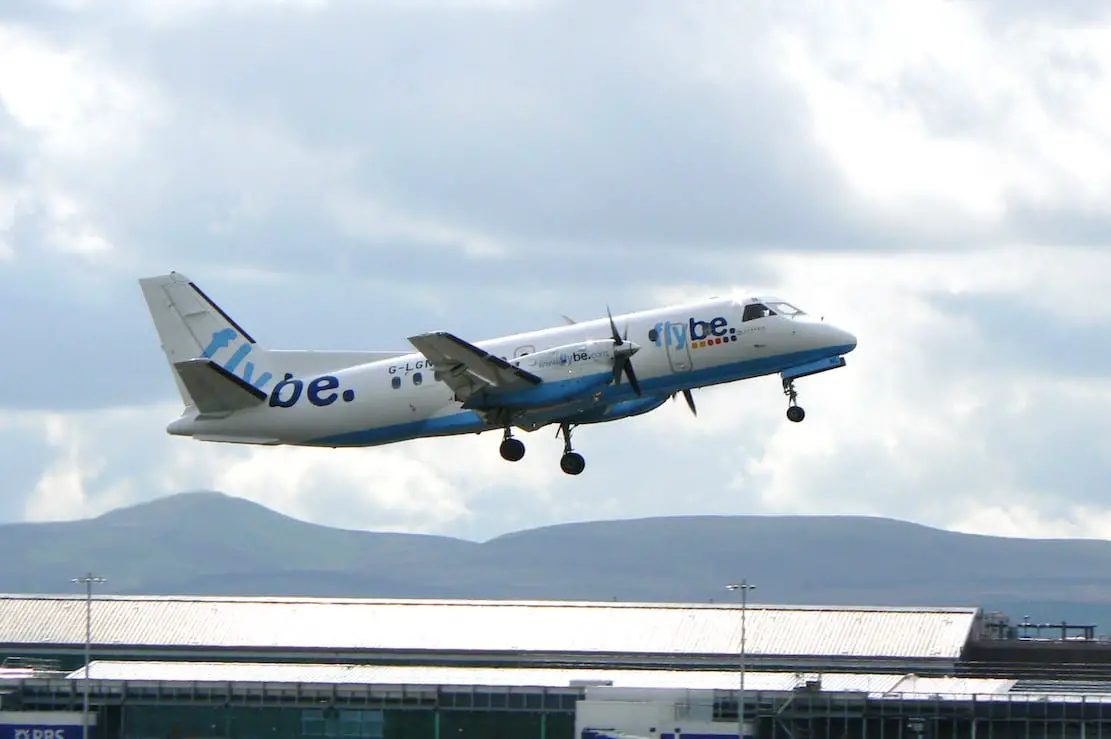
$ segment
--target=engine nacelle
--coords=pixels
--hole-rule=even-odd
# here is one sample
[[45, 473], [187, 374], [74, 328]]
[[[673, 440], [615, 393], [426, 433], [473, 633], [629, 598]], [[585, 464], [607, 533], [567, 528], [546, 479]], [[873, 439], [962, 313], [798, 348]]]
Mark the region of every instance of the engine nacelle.
[[471, 397], [462, 405], [466, 408], [480, 409], [491, 408], [540, 409], [564, 404], [574, 401], [584, 401], [587, 408], [592, 401], [590, 396], [603, 386], [611, 382], [616, 353], [613, 339], [600, 339], [559, 346], [508, 360], [509, 362], [542, 378], [543, 382], [533, 387], [501, 391], [490, 389]]
[[581, 342], [556, 347], [508, 360], [513, 364], [543, 378], [545, 382], [563, 380], [612, 370], [615, 359], [614, 343], [612, 339], [600, 339]]

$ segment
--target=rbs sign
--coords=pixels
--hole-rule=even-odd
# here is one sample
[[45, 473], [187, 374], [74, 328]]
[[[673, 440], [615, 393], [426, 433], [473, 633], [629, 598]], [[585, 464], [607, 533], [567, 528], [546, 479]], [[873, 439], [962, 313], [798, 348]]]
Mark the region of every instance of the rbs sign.
[[[82, 733], [82, 726], [36, 726], [14, 725], [0, 725], [0, 739], [81, 739]], [[94, 736], [95, 727], [90, 724], [89, 729], [90, 739]]]

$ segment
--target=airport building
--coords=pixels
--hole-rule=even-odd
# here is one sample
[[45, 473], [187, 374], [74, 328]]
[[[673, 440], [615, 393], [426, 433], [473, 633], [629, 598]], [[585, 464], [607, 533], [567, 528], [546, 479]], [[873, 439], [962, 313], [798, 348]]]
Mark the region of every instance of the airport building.
[[1093, 626], [1057, 625], [1032, 639], [1001, 617], [972, 608], [879, 608], [705, 604], [107, 596], [93, 597], [0, 595], [0, 739], [76, 739], [87, 699], [93, 739], [318, 737], [536, 739], [701, 739], [738, 736], [738, 703], [744, 704], [744, 732], [758, 739], [1104, 739], [1111, 739], [1111, 645], [1097, 637]]

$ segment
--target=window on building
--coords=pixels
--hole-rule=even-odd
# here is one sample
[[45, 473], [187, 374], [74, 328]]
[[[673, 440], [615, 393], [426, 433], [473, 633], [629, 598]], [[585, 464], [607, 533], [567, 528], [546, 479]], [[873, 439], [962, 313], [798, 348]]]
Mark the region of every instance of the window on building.
[[322, 739], [342, 739], [350, 737], [356, 739], [381, 739], [384, 735], [384, 719], [383, 712], [378, 710], [324, 708], [326, 709], [302, 709], [302, 737], [318, 737]]

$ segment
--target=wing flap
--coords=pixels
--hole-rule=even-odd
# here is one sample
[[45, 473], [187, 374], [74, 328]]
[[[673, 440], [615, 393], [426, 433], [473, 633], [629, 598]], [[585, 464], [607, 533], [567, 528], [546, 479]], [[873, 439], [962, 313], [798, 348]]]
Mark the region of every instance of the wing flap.
[[264, 401], [267, 397], [266, 393], [249, 384], [209, 359], [198, 358], [175, 363], [174, 368], [189, 392], [198, 411], [203, 414], [229, 413], [253, 407]]
[[542, 382], [541, 378], [506, 361], [448, 332], [438, 331], [409, 337], [409, 341], [433, 364], [443, 380], [462, 401], [484, 388], [495, 388], [501, 390], [535, 386]]

